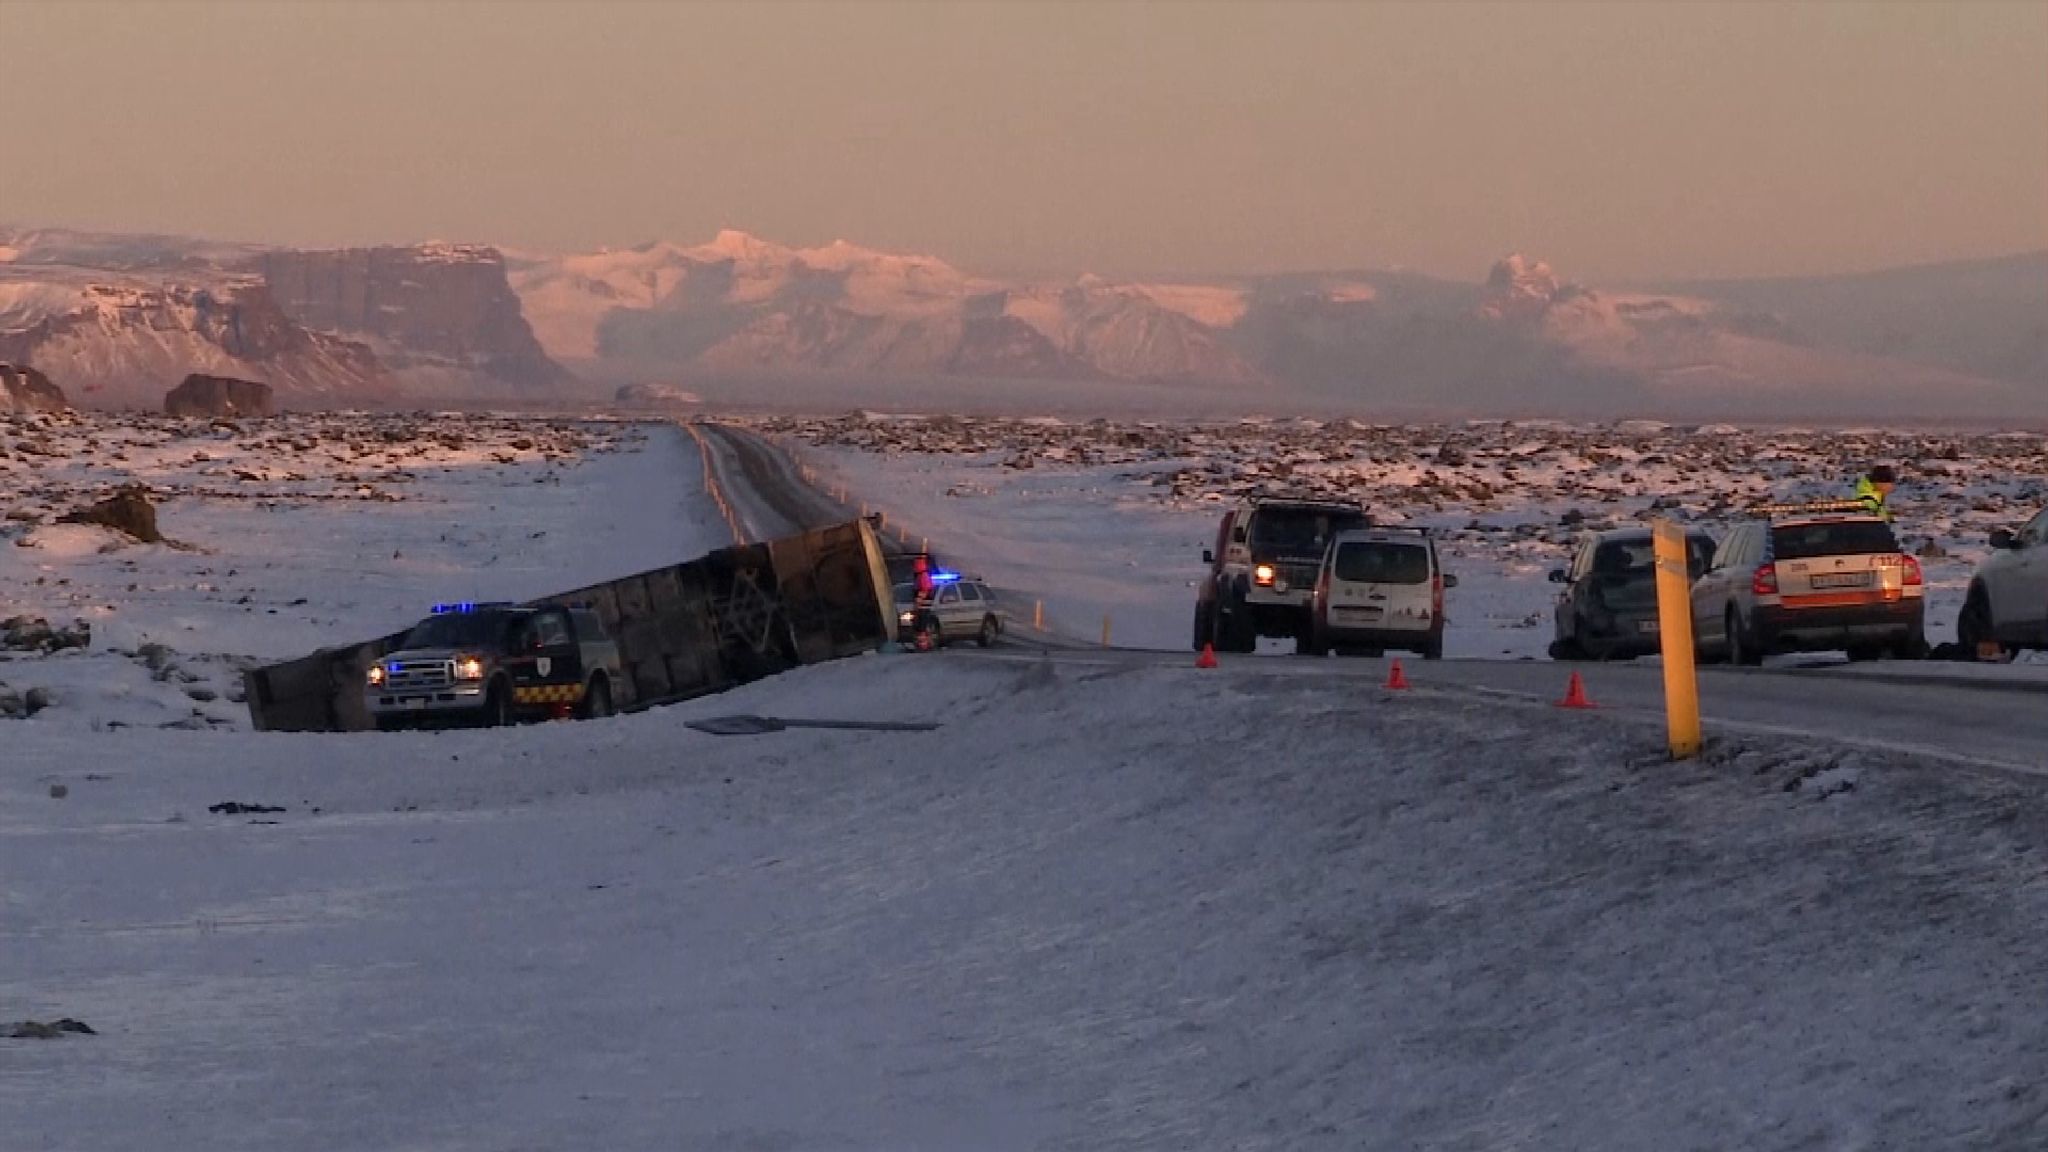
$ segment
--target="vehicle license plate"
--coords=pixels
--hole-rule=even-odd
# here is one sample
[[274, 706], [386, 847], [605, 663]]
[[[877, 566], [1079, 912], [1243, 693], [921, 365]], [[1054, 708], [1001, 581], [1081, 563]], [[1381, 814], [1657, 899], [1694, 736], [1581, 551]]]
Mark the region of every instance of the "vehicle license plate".
[[1383, 617], [1384, 609], [1377, 607], [1368, 607], [1364, 608], [1348, 608], [1340, 610], [1340, 617], [1344, 619], [1365, 622], [1378, 621]]
[[1815, 574], [1810, 577], [1810, 585], [1816, 589], [1839, 589], [1869, 587], [1872, 582], [1872, 573], [1866, 571], [1853, 573], [1833, 573]]

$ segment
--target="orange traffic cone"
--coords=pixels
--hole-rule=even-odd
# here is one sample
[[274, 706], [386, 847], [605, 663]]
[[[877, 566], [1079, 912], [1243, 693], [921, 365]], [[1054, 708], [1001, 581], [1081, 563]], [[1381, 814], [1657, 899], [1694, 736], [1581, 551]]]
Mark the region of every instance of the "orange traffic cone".
[[1205, 643], [1195, 663], [1196, 669], [1214, 669], [1218, 667], [1218, 662], [1214, 652], [1212, 644]]
[[1587, 695], [1581, 674], [1576, 670], [1571, 673], [1565, 698], [1557, 702], [1558, 707], [1570, 709], [1592, 709], [1598, 707]]
[[1410, 686], [1400, 659], [1395, 659], [1392, 663], [1389, 677], [1384, 687], [1389, 690], [1408, 690]]

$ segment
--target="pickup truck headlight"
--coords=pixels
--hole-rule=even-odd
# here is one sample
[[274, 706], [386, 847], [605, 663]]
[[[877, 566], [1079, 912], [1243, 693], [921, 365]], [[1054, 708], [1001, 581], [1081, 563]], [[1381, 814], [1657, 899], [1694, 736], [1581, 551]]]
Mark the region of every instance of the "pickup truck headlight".
[[382, 664], [373, 664], [366, 670], [366, 682], [369, 687], [381, 687], [386, 681], [386, 672]]
[[479, 680], [483, 678], [484, 672], [484, 666], [482, 660], [474, 656], [457, 659], [455, 670], [456, 678], [460, 680]]

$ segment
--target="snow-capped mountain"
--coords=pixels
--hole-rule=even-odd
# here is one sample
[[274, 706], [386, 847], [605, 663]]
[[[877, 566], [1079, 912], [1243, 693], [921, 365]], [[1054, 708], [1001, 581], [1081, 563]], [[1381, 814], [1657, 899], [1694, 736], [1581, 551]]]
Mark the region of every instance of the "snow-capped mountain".
[[878, 252], [841, 241], [821, 248], [792, 248], [729, 230], [705, 245], [649, 244], [640, 248], [518, 263], [511, 279], [542, 342], [553, 355], [614, 375], [645, 369], [703, 379], [799, 376], [904, 378], [958, 376], [1187, 383], [1227, 389], [1258, 383], [1255, 395], [1589, 414], [1628, 409], [1812, 417], [1855, 403], [1860, 409], [1983, 416], [2009, 411], [2029, 398], [2006, 382], [1935, 364], [1902, 363], [1857, 349], [1811, 347], [1780, 314], [1701, 294], [1604, 291], [1571, 282], [1543, 261], [1516, 254], [1499, 261], [1483, 282], [1461, 284], [1400, 272], [1301, 274], [1176, 283], [1006, 280], [973, 276], [934, 258]]
[[90, 407], [156, 409], [171, 386], [193, 372], [253, 379], [270, 384], [283, 402], [301, 406], [327, 406], [384, 401], [396, 395], [396, 383], [366, 346], [330, 333], [310, 331], [288, 318], [259, 279], [214, 277], [210, 283], [150, 282], [93, 271], [48, 269], [29, 282], [0, 279], [0, 359], [34, 366], [64, 389], [74, 403]]
[[307, 252], [168, 237], [0, 228], [0, 358], [36, 366], [65, 388], [77, 403], [97, 407], [156, 408], [168, 388], [195, 371], [267, 382], [286, 406], [339, 406], [387, 403], [405, 394], [552, 394], [573, 380], [539, 348], [506, 281], [503, 261], [492, 249], [447, 245]]
[[1088, 277], [1064, 284], [1015, 283], [968, 276], [937, 258], [880, 252], [841, 241], [817, 248], [791, 248], [728, 229], [704, 245], [655, 244], [515, 266], [512, 281], [544, 346], [563, 360], [677, 366], [715, 374], [830, 372], [861, 375], [968, 375], [1075, 378], [1246, 380], [1257, 374], [1218, 339], [1214, 328], [1141, 287], [1107, 284]]
[[366, 344], [415, 393], [435, 392], [480, 395], [507, 389], [530, 396], [556, 393], [573, 380], [567, 372], [547, 356], [523, 317], [520, 301], [509, 288], [504, 260], [497, 250], [484, 246], [432, 243], [415, 246], [333, 250], [268, 250], [248, 260], [289, 315], [312, 330], [341, 332]]

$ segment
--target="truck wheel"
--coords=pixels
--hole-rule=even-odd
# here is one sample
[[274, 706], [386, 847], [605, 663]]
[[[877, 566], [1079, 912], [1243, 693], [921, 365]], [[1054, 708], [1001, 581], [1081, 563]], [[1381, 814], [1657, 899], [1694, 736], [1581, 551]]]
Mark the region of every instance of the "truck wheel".
[[1217, 639], [1215, 629], [1215, 614], [1213, 601], [1201, 601], [1196, 606], [1193, 621], [1193, 641], [1192, 650], [1199, 651], [1206, 645], [1213, 645]]
[[582, 719], [599, 719], [609, 717], [614, 714], [608, 681], [602, 677], [592, 681], [587, 690], [582, 710]]
[[1893, 659], [1904, 660], [1923, 660], [1928, 657], [1930, 649], [1923, 635], [1917, 633], [1908, 636], [1891, 647], [1889, 654]]
[[1219, 614], [1219, 649], [1240, 653], [1252, 653], [1256, 651], [1258, 637], [1256, 627], [1247, 608], [1239, 604], [1234, 610], [1228, 610]]
[[1421, 648], [1421, 655], [1426, 660], [1441, 660], [1443, 655], [1443, 638], [1440, 634], [1432, 634]]
[[1325, 649], [1318, 643], [1313, 629], [1304, 629], [1296, 633], [1295, 640], [1295, 654], [1299, 656], [1325, 656]]
[[406, 726], [404, 719], [396, 715], [381, 715], [374, 718], [375, 731], [384, 732], [402, 731]]
[[483, 727], [506, 727], [512, 725], [513, 719], [509, 691], [503, 683], [495, 683], [488, 689], [485, 706], [480, 711], [479, 720]]
[[996, 641], [999, 631], [998, 623], [992, 615], [984, 618], [976, 639], [978, 646], [985, 649], [992, 647]]
[[1547, 652], [1550, 659], [1554, 661], [1576, 661], [1582, 659], [1584, 655], [1575, 641], [1567, 639], [1555, 639], [1549, 646]]

